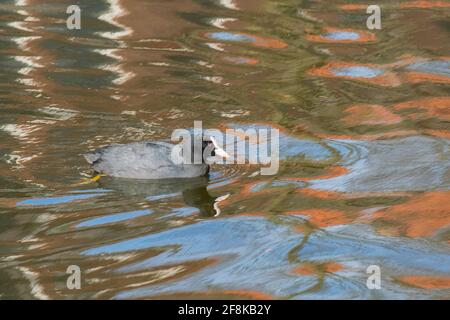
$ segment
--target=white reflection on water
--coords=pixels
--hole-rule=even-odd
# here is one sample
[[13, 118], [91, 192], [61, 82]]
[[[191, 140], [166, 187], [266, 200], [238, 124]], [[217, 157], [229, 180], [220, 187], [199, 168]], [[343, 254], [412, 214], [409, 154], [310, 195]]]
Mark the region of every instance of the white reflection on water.
[[[108, 11], [100, 16], [99, 19], [105, 21], [114, 26], [120, 29], [120, 31], [114, 32], [109, 31], [105, 32], [98, 32], [97, 34], [104, 38], [117, 40], [130, 35], [133, 33], [133, 29], [118, 22], [117, 19], [124, 16], [128, 13], [121, 5], [119, 0], [106, 0], [110, 7]], [[111, 72], [118, 76], [111, 82], [116, 85], [122, 85], [131, 79], [135, 77], [135, 73], [125, 70], [122, 63], [125, 60], [123, 56], [119, 54], [120, 49], [94, 49], [93, 51], [113, 59], [117, 61], [112, 64], [107, 64], [100, 66], [100, 69]], [[120, 42], [120, 47], [126, 48], [127, 46], [124, 42]]]
[[226, 26], [225, 26], [227, 23], [236, 21], [238, 19], [232, 18], [212, 18], [210, 21], [211, 24], [216, 27], [222, 29], [226, 29]]
[[233, 10], [240, 10], [240, 9], [237, 4], [235, 0], [219, 0], [220, 5], [221, 5], [226, 8]]
[[[40, 56], [34, 56], [30, 46], [31, 43], [41, 38], [40, 36], [34, 36], [14, 37], [11, 40], [16, 43], [21, 50], [28, 55], [20, 55], [14, 56], [15, 60], [24, 65], [25, 66], [16, 71], [22, 76], [15, 80], [19, 83], [29, 87], [33, 87], [33, 89], [25, 89], [28, 91], [42, 92], [42, 88], [43, 84], [38, 81], [33, 77], [33, 73], [36, 69], [45, 67], [39, 61], [43, 58]], [[36, 17], [35, 17], [27, 10], [23, 10], [22, 7], [28, 6], [28, 1], [24, 0], [16, 0], [15, 4], [18, 9], [16, 11], [20, 16], [25, 17], [23, 21], [14, 21], [7, 24], [9, 26], [18, 30], [30, 33], [36, 33], [35, 29], [30, 26], [30, 22], [35, 22], [40, 20]]]
[[128, 13], [121, 5], [119, 0], [105, 0], [109, 5], [109, 9], [103, 14], [98, 18], [122, 30], [114, 32], [110, 31], [104, 32], [99, 32], [99, 35], [105, 38], [114, 39], [119, 39], [126, 36], [130, 35], [134, 32], [132, 29], [118, 22], [117, 19], [124, 16]]

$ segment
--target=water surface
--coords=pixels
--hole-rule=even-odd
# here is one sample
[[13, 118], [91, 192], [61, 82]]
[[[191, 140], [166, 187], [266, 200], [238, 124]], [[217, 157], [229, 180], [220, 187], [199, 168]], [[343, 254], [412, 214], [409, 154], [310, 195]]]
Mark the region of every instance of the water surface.
[[[75, 298], [102, 299], [143, 298], [343, 299], [441, 299], [450, 298], [450, 166], [449, 7], [442, 2], [382, 1], [382, 30], [367, 30], [365, 9], [360, 1], [287, 1], [265, 0], [195, 1], [81, 0], [82, 30], [66, 29], [66, 9], [73, 1], [4, 0], [0, 4], [0, 298], [54, 299]], [[280, 171], [274, 176], [256, 175], [257, 165], [214, 165], [209, 177], [180, 182], [147, 182], [104, 178], [92, 183], [83, 183], [90, 170], [80, 153], [112, 143], [168, 139], [175, 128], [192, 128], [194, 120], [201, 120], [206, 128], [280, 128]], [[82, 269], [82, 290], [66, 289], [66, 268], [76, 264]], [[369, 290], [366, 285], [369, 265], [380, 266], [382, 274], [381, 290]]]

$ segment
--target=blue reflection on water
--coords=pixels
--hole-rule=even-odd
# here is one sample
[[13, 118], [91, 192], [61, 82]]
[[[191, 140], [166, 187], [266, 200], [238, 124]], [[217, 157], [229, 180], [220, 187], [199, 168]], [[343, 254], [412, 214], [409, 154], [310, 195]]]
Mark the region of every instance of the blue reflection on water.
[[329, 39], [336, 40], [356, 40], [360, 38], [359, 34], [355, 32], [341, 31], [337, 31], [335, 32], [331, 32], [324, 35], [324, 37]]
[[170, 218], [175, 217], [185, 217], [190, 216], [199, 211], [197, 208], [189, 207], [183, 207], [181, 208], [177, 208], [172, 210], [172, 212], [157, 219], [157, 220]]
[[353, 66], [351, 67], [346, 67], [334, 68], [333, 71], [335, 75], [340, 76], [354, 77], [361, 78], [373, 78], [378, 76], [382, 74], [383, 73], [382, 69], [373, 68], [365, 66]]
[[316, 180], [311, 182], [313, 188], [345, 192], [359, 192], [418, 191], [441, 189], [450, 189], [450, 181], [447, 177], [450, 169], [450, 140], [420, 136], [411, 136], [411, 137], [374, 141], [336, 140], [330, 143], [335, 149], [339, 151], [342, 158], [340, 165], [344, 165], [349, 169], [349, 173], [333, 178]]
[[41, 206], [54, 205], [64, 203], [66, 203], [78, 200], [88, 199], [104, 195], [104, 193], [96, 193], [94, 194], [87, 194], [73, 195], [69, 195], [57, 197], [49, 197], [37, 198], [29, 199], [17, 202], [16, 206], [27, 206], [25, 205], [34, 206]]
[[445, 76], [450, 77], [450, 61], [426, 61], [424, 62], [420, 62], [414, 63], [408, 66], [407, 69], [421, 72], [428, 73], [437, 74]]
[[249, 42], [253, 42], [254, 40], [252, 37], [242, 34], [233, 33], [229, 32], [212, 32], [214, 33], [209, 33], [209, 37], [210, 37], [217, 40], [230, 41], [240, 42], [244, 41]]
[[144, 210], [140, 210], [134, 211], [115, 214], [105, 216], [97, 218], [90, 219], [80, 223], [75, 227], [88, 227], [100, 225], [115, 222], [120, 222], [126, 220], [131, 219], [145, 215], [149, 215], [149, 214], [153, 213], [153, 211], [148, 209]]
[[276, 180], [272, 182], [272, 186], [276, 187], [280, 187], [284, 186], [293, 185], [300, 188], [306, 187], [307, 183], [303, 182], [303, 181], [285, 180]]
[[[275, 224], [263, 218], [257, 217], [239, 217], [204, 221], [173, 229], [87, 250], [83, 254], [90, 255], [120, 253], [151, 248], [167, 248], [162, 254], [119, 268], [118, 272], [132, 272], [149, 268], [167, 266], [215, 257], [220, 262], [209, 266], [203, 270], [161, 285], [153, 285], [120, 292], [115, 298], [129, 298], [185, 291], [205, 291], [214, 288], [234, 289], [238, 283], [240, 289], [256, 290], [279, 296], [295, 294], [312, 286], [317, 282], [314, 276], [299, 276], [290, 272], [298, 264], [287, 259], [296, 255], [300, 261], [318, 263], [333, 261], [343, 264], [345, 268], [339, 273], [346, 273], [345, 277], [330, 275], [328, 281], [334, 282], [332, 286], [324, 286], [319, 294], [350, 298], [354, 296], [361, 297], [369, 297], [375, 293], [365, 286], [367, 278], [366, 268], [373, 263], [381, 266], [385, 275], [383, 295], [387, 297], [408, 297], [413, 289], [401, 286], [390, 279], [398, 274], [400, 269], [403, 275], [408, 272], [442, 274], [450, 272], [450, 257], [446, 248], [426, 241], [407, 239], [388, 238], [375, 234], [370, 226], [362, 225], [352, 225], [328, 228], [324, 231], [315, 231], [302, 246], [292, 251], [303, 240], [303, 235], [292, 230], [289, 224]], [[308, 297], [315, 292], [306, 292], [300, 297]]]
[[[334, 154], [325, 146], [315, 141], [305, 139], [301, 139], [287, 135], [282, 132], [279, 132], [279, 143], [280, 159], [283, 160], [288, 157], [303, 156], [309, 160], [317, 160], [319, 161], [328, 159]], [[270, 129], [275, 129], [267, 125], [262, 125], [258, 124], [252, 125], [247, 125], [229, 124], [229, 127], [233, 129], [243, 129], [241, 130], [256, 129], [256, 134], [260, 134], [259, 129], [267, 129], [268, 147], [270, 152], [271, 138]], [[251, 143], [248, 148], [248, 154], [259, 154], [258, 145], [254, 143]], [[233, 141], [233, 137], [227, 136], [227, 141]], [[237, 140], [242, 141], [239, 137]]]

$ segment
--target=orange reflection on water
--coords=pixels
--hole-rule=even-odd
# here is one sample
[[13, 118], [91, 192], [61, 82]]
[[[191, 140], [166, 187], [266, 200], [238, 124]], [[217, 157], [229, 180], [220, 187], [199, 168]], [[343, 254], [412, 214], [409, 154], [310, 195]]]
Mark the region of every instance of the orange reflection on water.
[[253, 45], [258, 47], [273, 48], [279, 49], [287, 47], [287, 43], [281, 40], [266, 37], [262, 37], [249, 35], [247, 35], [253, 37], [254, 39]]
[[[323, 34], [317, 35], [306, 35], [306, 39], [310, 41], [316, 42], [329, 43], [357, 43], [375, 41], [376, 38], [375, 34], [364, 31], [349, 29], [340, 29], [328, 27], [323, 30]], [[358, 37], [354, 39], [337, 38], [329, 37], [330, 34], [353, 34]]]
[[430, 135], [437, 137], [448, 139], [450, 139], [450, 131], [438, 130], [430, 129], [426, 129], [425, 132]]
[[405, 116], [411, 119], [418, 120], [432, 117], [436, 117], [441, 120], [450, 121], [450, 97], [435, 97], [431, 98], [426, 98], [404, 102], [395, 105], [392, 107], [396, 110], [406, 110], [410, 112]]
[[450, 78], [445, 76], [438, 75], [426, 73], [414, 72], [409, 72], [405, 73], [405, 80], [411, 83], [429, 82], [440, 83], [450, 83]]
[[394, 124], [398, 123], [402, 121], [401, 117], [393, 113], [388, 109], [380, 105], [375, 105], [364, 104], [360, 105], [355, 105], [348, 108], [344, 111], [349, 114], [342, 120], [350, 125], [387, 125]]
[[450, 61], [449, 57], [441, 57], [438, 59], [432, 60], [420, 57], [402, 56], [400, 60], [394, 62], [381, 65], [357, 63], [332, 61], [326, 64], [326, 65], [308, 70], [307, 73], [312, 76], [332, 78], [340, 78], [360, 81], [376, 85], [396, 87], [404, 83], [420, 83], [424, 82], [450, 84], [450, 77], [448, 77], [448, 64]]
[[446, 277], [418, 275], [413, 275], [409, 276], [403, 276], [396, 279], [405, 284], [416, 287], [424, 289], [445, 289], [450, 288], [450, 277]]
[[321, 67], [311, 69], [307, 72], [310, 76], [333, 78], [340, 78], [360, 81], [372, 84], [395, 87], [400, 85], [401, 81], [397, 75], [381, 66], [370, 64], [365, 64], [346, 62], [330, 62]]
[[308, 217], [308, 221], [317, 227], [321, 228], [333, 226], [338, 225], [347, 224], [353, 221], [355, 218], [341, 211], [328, 209], [307, 209], [305, 210], [301, 210], [289, 211], [284, 214], [289, 215], [299, 215]]
[[412, 1], [408, 2], [404, 2], [400, 4], [400, 8], [446, 8], [450, 7], [450, 2], [446, 1]]
[[368, 6], [367, 4], [342, 4], [344, 5], [339, 5], [338, 7], [343, 10], [353, 11], [356, 10], [366, 10]]
[[220, 41], [242, 43], [247, 43], [253, 46], [259, 47], [280, 49], [287, 47], [287, 43], [279, 39], [274, 39], [274, 38], [258, 36], [250, 34], [245, 33], [229, 32], [221, 31], [223, 32], [215, 32], [207, 33], [206, 36], [208, 38]]
[[427, 237], [432, 236], [440, 229], [450, 225], [450, 191], [434, 191], [421, 194], [404, 203], [393, 206], [375, 213], [374, 216], [375, 220], [387, 222], [393, 228], [393, 232], [397, 235], [405, 235], [411, 237]]
[[344, 268], [341, 264], [334, 262], [325, 262], [327, 263], [318, 264], [320, 265], [309, 263], [302, 263], [298, 266], [292, 270], [293, 273], [299, 275], [313, 275], [324, 272], [329, 273], [335, 273], [343, 269]]
[[[450, 121], [450, 97], [433, 97], [429, 98], [424, 98], [403, 102], [386, 107], [379, 105], [362, 104], [349, 107], [344, 111], [349, 114], [341, 120], [348, 125], [352, 126], [367, 125], [391, 125], [399, 123], [405, 120], [420, 121], [433, 118], [439, 121]], [[450, 134], [449, 130], [443, 129], [435, 129], [423, 128], [423, 130], [396, 130], [382, 133], [359, 135], [317, 135], [326, 138], [346, 139], [373, 140], [383, 138], [398, 137], [425, 133], [433, 136], [445, 138], [450, 138]]]

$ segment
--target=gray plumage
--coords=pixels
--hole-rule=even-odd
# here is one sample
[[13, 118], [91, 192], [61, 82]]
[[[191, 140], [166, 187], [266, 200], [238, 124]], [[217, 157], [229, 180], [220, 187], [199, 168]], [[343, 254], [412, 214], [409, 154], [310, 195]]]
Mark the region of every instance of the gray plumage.
[[203, 176], [207, 174], [209, 170], [209, 166], [205, 163], [197, 164], [177, 164], [177, 159], [172, 159], [172, 150], [177, 145], [163, 142], [136, 142], [127, 144], [118, 144], [109, 146], [84, 154], [85, 159], [91, 164], [96, 172], [105, 174], [114, 177], [140, 179], [189, 178]]

